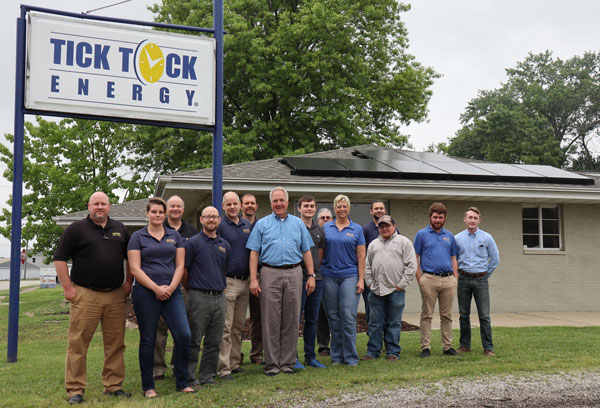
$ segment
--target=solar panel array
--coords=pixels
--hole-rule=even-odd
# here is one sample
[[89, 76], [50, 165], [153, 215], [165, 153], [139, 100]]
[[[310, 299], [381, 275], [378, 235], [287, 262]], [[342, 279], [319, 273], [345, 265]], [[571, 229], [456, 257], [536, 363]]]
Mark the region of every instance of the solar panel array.
[[293, 175], [318, 176], [391, 178], [468, 181], [544, 183], [584, 185], [593, 185], [595, 180], [581, 175], [545, 165], [526, 165], [477, 162], [467, 163], [435, 153], [373, 149], [358, 149], [353, 152], [354, 158], [323, 158], [301, 157], [285, 157], [280, 161], [289, 166]]

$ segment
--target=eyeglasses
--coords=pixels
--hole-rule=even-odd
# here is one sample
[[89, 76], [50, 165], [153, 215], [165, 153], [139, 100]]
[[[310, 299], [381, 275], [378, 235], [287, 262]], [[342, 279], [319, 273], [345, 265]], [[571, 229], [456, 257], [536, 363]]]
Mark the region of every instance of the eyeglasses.
[[333, 218], [330, 216], [322, 216], [320, 217], [319, 218], [319, 219], [324, 220], [330, 220]]
[[211, 215], [207, 216], [202, 216], [203, 219], [210, 220], [216, 220], [220, 217], [219, 216]]

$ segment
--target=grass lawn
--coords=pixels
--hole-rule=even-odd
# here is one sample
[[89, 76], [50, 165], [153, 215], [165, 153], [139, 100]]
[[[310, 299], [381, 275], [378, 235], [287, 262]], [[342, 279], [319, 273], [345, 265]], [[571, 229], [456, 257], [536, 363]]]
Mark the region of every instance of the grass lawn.
[[[85, 398], [89, 405], [107, 407], [111, 406], [126, 407], [148, 406], [159, 407], [231, 407], [289, 405], [290, 401], [322, 400], [341, 393], [356, 392], [375, 393], [379, 390], [438, 381], [460, 376], [470, 378], [488, 375], [543, 373], [600, 368], [600, 327], [571, 328], [563, 327], [531, 327], [527, 328], [494, 328], [495, 358], [486, 358], [483, 354], [477, 329], [474, 333], [474, 348], [472, 353], [457, 357], [446, 357], [441, 354], [441, 343], [439, 330], [432, 333], [432, 357], [424, 360], [419, 357], [419, 332], [405, 332], [401, 338], [402, 352], [399, 362], [380, 360], [360, 363], [358, 367], [331, 366], [330, 358], [319, 358], [328, 369], [307, 369], [294, 376], [285, 375], [269, 378], [263, 375], [262, 368], [248, 363], [243, 366], [248, 372], [236, 375], [236, 380], [204, 388], [194, 395], [175, 394], [173, 377], [169, 373], [168, 380], [156, 383], [160, 398], [146, 402], [142, 395], [137, 355], [139, 339], [137, 330], [127, 330], [125, 355], [127, 371], [124, 389], [135, 394], [131, 399], [124, 400], [102, 395], [101, 375], [102, 363], [102, 345], [100, 332], [95, 335], [88, 354], [88, 384]], [[68, 306], [64, 301], [61, 288], [38, 290], [21, 294], [18, 363], [6, 364], [6, 346], [8, 319], [8, 306], [0, 305], [0, 383], [2, 387], [0, 406], [37, 407], [67, 406], [64, 384], [64, 367], [68, 318]], [[358, 349], [361, 356], [366, 352], [367, 335], [358, 335]], [[250, 343], [244, 342], [243, 351], [248, 357]], [[5, 295], [3, 302], [8, 302], [8, 291], [0, 291], [0, 296]], [[299, 342], [300, 359], [303, 360], [302, 338]], [[455, 331], [453, 344], [457, 345], [459, 334]]]

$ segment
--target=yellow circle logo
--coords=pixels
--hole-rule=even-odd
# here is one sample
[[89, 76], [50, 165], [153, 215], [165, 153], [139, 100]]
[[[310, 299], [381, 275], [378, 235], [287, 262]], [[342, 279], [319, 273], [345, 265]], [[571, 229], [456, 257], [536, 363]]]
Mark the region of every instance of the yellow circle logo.
[[140, 43], [143, 46], [137, 48], [139, 73], [146, 83], [154, 83], [160, 80], [164, 71], [164, 56], [162, 51], [159, 46], [153, 43], [148, 42], [144, 44]]

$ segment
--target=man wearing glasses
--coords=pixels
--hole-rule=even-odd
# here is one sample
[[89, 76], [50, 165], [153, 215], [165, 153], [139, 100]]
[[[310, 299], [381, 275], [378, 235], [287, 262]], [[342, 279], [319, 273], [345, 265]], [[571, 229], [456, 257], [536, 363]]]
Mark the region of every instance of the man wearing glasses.
[[381, 352], [384, 341], [388, 361], [397, 361], [401, 350], [399, 342], [401, 330], [402, 316], [405, 303], [405, 289], [415, 277], [417, 266], [415, 251], [411, 241], [397, 232], [394, 220], [389, 215], [384, 215], [379, 218], [378, 223], [379, 236], [371, 242], [367, 251], [365, 275], [366, 284], [370, 289], [368, 300], [370, 307], [370, 316], [368, 325], [369, 339], [367, 347], [367, 355], [361, 359], [366, 361], [378, 358]]
[[[329, 326], [323, 302], [321, 302], [317, 324], [317, 338], [318, 352], [320, 356], [330, 356], [330, 351], [329, 345], [330, 341], [330, 333]], [[331, 211], [327, 208], [321, 208], [318, 212], [317, 221], [318, 219], [318, 224], [321, 228], [326, 223], [332, 221], [333, 217]]]

